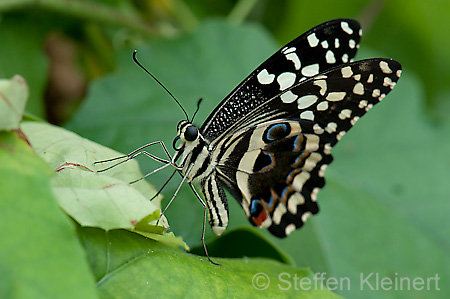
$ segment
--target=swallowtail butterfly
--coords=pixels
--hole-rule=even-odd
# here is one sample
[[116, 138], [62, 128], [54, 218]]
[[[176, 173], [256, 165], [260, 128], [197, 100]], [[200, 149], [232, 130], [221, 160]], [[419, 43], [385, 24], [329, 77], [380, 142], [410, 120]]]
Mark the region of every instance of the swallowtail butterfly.
[[[216, 235], [222, 234], [228, 225], [229, 214], [225, 188], [237, 199], [251, 223], [256, 226], [265, 227], [275, 236], [282, 238], [301, 227], [309, 216], [318, 212], [317, 193], [325, 184], [324, 173], [327, 166], [332, 160], [331, 149], [354, 124], [370, 109], [379, 102], [393, 89], [401, 74], [401, 65], [394, 60], [377, 58], [351, 62], [359, 46], [361, 31], [359, 23], [349, 19], [338, 19], [321, 24], [293, 40], [259, 66], [216, 107], [199, 129], [186, 118], [178, 123], [174, 147], [176, 153], [172, 158], [162, 142], [152, 142], [125, 156], [128, 160], [142, 153], [165, 164], [157, 170], [171, 165], [179, 172], [203, 204], [213, 231]], [[162, 145], [169, 159], [161, 159], [143, 150], [147, 146], [157, 143]], [[195, 190], [192, 183], [199, 184], [204, 201]]]

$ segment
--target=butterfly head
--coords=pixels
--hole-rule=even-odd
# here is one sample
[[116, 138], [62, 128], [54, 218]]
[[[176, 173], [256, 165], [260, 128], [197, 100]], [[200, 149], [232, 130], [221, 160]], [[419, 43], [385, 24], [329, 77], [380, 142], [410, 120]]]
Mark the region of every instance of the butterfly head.
[[[198, 128], [186, 120], [183, 120], [178, 123], [177, 130], [177, 136], [174, 140], [173, 144], [173, 148], [178, 151], [182, 149], [185, 145], [187, 143], [191, 143], [196, 141], [199, 137], [199, 133]], [[177, 147], [177, 143], [180, 139], [180, 143]]]

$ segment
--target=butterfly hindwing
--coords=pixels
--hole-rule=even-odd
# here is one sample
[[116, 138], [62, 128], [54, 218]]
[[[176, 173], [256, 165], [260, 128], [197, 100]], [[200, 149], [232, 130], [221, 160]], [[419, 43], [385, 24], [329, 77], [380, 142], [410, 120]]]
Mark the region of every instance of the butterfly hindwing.
[[356, 54], [361, 32], [357, 21], [346, 19], [339, 19], [330, 21], [317, 26], [296, 38], [264, 62], [244, 80], [219, 104], [204, 123], [200, 130], [207, 141], [212, 141], [220, 136], [231, 126], [257, 107], [304, 78], [312, 77], [333, 67], [350, 61]]
[[[218, 164], [219, 180], [229, 182], [225, 186], [233, 193], [239, 193], [240, 202], [250, 221], [254, 225], [267, 227], [271, 233], [279, 237], [284, 237], [293, 230], [302, 226], [307, 217], [318, 212], [318, 207], [316, 203], [316, 195], [319, 188], [323, 187], [325, 182], [323, 176], [327, 164], [332, 161], [331, 155], [326, 153], [325, 144], [329, 143], [328, 136], [319, 137], [314, 131], [314, 123], [308, 120], [282, 119], [281, 120], [265, 122], [237, 134], [228, 142], [229, 154], [224, 154]], [[247, 140], [251, 140], [250, 144]]]

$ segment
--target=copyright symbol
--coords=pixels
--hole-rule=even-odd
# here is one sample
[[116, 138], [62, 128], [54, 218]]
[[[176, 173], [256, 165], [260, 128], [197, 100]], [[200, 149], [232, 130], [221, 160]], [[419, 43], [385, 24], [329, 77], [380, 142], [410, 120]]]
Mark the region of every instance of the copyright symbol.
[[252, 283], [253, 287], [258, 290], [264, 290], [268, 288], [270, 283], [270, 280], [268, 275], [262, 272], [258, 273], [253, 276]]

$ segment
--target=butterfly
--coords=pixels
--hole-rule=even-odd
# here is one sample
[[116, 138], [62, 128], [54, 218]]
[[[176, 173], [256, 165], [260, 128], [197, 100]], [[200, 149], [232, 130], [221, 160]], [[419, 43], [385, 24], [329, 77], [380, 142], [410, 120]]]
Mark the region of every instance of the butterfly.
[[[172, 158], [163, 142], [152, 142], [126, 156], [128, 160], [142, 153], [164, 164], [158, 170], [170, 165], [183, 176], [182, 183], [187, 182], [203, 205], [213, 232], [220, 236], [228, 226], [229, 212], [225, 189], [240, 203], [248, 219], [253, 225], [266, 228], [275, 236], [283, 238], [302, 226], [309, 216], [318, 213], [317, 193], [325, 184], [324, 174], [327, 166], [333, 159], [330, 150], [358, 120], [393, 89], [401, 74], [401, 65], [394, 60], [377, 58], [352, 62], [359, 46], [361, 28], [357, 21], [349, 19], [337, 19], [320, 24], [293, 40], [260, 65], [229, 94], [212, 112], [200, 128], [195, 126], [177, 100], [172, 96], [186, 114], [186, 119], [179, 122], [173, 147], [176, 152]], [[163, 146], [168, 159], [158, 158], [142, 149], [157, 143]], [[199, 186], [202, 196], [197, 193], [193, 183]], [[202, 239], [204, 245], [204, 227]]]

